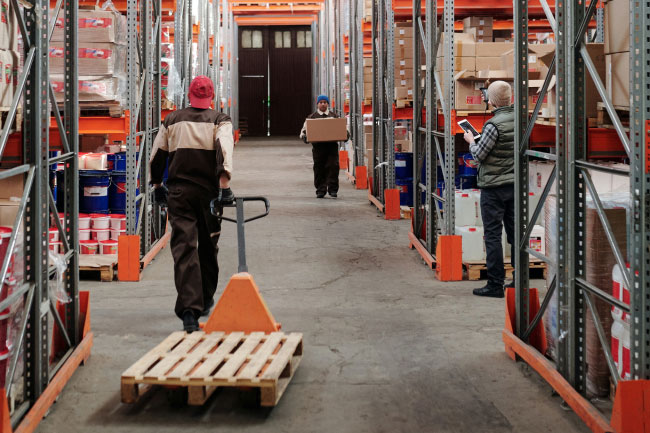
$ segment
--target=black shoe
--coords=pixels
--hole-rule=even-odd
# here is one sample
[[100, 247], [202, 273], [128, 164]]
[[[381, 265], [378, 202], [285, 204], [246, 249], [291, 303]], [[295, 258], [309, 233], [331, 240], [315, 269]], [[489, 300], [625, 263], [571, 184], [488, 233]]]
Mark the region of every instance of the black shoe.
[[316, 193], [316, 197], [319, 198], [323, 198], [325, 197], [325, 193]]
[[214, 299], [210, 299], [201, 314], [201, 317], [208, 316], [210, 313], [211, 308], [214, 306]]
[[505, 284], [505, 288], [515, 288], [515, 283], [514, 278], [513, 280]]
[[192, 310], [186, 310], [183, 314], [182, 318], [184, 331], [188, 333], [191, 333], [199, 330], [199, 323]]
[[329, 192], [329, 195], [334, 198], [338, 197], [337, 196], [337, 193], [335, 192]]
[[489, 297], [500, 298], [504, 298], [504, 290], [502, 286], [496, 286], [487, 284], [486, 286], [479, 288], [473, 290], [473, 294], [477, 296]]

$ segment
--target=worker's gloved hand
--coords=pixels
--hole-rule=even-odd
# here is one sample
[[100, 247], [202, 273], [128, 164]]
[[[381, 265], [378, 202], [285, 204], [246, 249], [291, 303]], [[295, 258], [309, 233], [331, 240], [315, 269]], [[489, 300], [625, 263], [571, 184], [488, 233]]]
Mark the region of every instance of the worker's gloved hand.
[[160, 185], [154, 189], [154, 199], [156, 203], [163, 205], [167, 205], [168, 199], [168, 190], [166, 186], [164, 185]]
[[350, 131], [347, 131], [347, 140], [345, 141], [349, 141], [351, 137], [351, 135]]
[[308, 143], [306, 135], [305, 135], [301, 137], [303, 142], [306, 144]]
[[217, 202], [221, 205], [229, 205], [233, 203], [235, 199], [235, 197], [231, 189], [229, 188], [220, 188], [219, 191], [217, 198]]

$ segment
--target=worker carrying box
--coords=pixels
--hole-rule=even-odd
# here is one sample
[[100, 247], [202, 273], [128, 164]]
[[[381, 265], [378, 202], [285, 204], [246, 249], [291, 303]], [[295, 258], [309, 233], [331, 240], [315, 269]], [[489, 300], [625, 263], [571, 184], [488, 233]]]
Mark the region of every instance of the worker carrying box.
[[324, 198], [326, 193], [335, 198], [339, 188], [339, 141], [346, 141], [350, 138], [346, 119], [339, 118], [335, 113], [329, 110], [329, 99], [325, 94], [317, 97], [317, 111], [308, 116], [300, 133], [300, 137], [306, 143], [312, 142], [314, 181], [317, 198]]

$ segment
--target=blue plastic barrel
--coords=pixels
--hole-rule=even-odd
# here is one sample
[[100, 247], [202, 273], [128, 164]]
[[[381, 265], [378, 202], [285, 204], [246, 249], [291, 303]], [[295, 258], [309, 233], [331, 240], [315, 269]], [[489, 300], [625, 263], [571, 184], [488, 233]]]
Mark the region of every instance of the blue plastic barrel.
[[413, 177], [413, 153], [409, 152], [395, 152], [395, 173], [396, 179], [405, 179]]
[[[125, 213], [126, 205], [126, 171], [112, 171], [110, 178], [110, 185], [108, 190], [109, 202], [109, 206], [111, 213]], [[136, 188], [136, 195], [139, 194], [139, 188]]]
[[[126, 152], [119, 152], [114, 154], [113, 153], [114, 157], [113, 171], [119, 171], [124, 172], [127, 170], [126, 165]], [[137, 160], [140, 152], [136, 152], [136, 162]]]
[[478, 162], [476, 161], [471, 153], [467, 153], [463, 155], [464, 168], [464, 172], [459, 174], [467, 176], [476, 176], [478, 173]]
[[116, 155], [113, 153], [108, 153], [107, 156], [107, 170], [111, 171], [115, 170], [115, 165]]
[[456, 176], [455, 180], [456, 188], [460, 190], [473, 189], [477, 187], [477, 180], [476, 176], [471, 175], [473, 176]]
[[413, 196], [411, 193], [411, 189], [413, 185], [413, 178], [408, 178], [404, 179], [396, 179], [395, 183], [398, 190], [400, 190], [400, 206], [406, 206], [413, 207]]
[[[437, 185], [437, 190], [436, 192], [438, 196], [443, 197], [444, 197], [445, 184], [445, 180], [438, 180]], [[437, 200], [436, 201], [438, 204], [439, 209], [443, 209], [443, 203]]]
[[79, 177], [80, 199], [79, 208], [80, 212], [89, 214], [94, 213], [109, 213], [108, 189], [110, 182], [109, 172], [102, 170], [79, 170]]
[[57, 170], [56, 173], [56, 182], [58, 190], [56, 195], [55, 198], [57, 210], [60, 212], [64, 212], [64, 193], [58, 193], [60, 191], [64, 188], [65, 181], [64, 170]]

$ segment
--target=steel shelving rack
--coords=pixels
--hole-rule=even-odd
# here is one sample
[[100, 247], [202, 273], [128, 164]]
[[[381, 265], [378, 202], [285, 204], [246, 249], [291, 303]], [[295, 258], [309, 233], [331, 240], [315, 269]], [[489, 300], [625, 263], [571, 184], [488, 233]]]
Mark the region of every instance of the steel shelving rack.
[[356, 179], [357, 187], [363, 186], [366, 182], [367, 173], [364, 164], [364, 126], [363, 122], [364, 106], [364, 87], [363, 66], [364, 42], [363, 19], [362, 10], [363, 0], [350, 0], [349, 57], [350, 108], [349, 109], [350, 123], [354, 146], [353, 171], [353, 175]]
[[[637, 406], [643, 402], [642, 394], [648, 391], [650, 376], [650, 277], [648, 273], [650, 258], [650, 154], [648, 138], [650, 134], [650, 80], [647, 74], [647, 63], [650, 59], [650, 3], [630, 1], [630, 135], [625, 131], [585, 46], [587, 26], [596, 17], [597, 33], [602, 32], [603, 11], [597, 1], [587, 2], [576, 0], [556, 3], [555, 16], [545, 0], [539, 1], [555, 34], [557, 45], [554, 62], [542, 90], [545, 95], [554, 71], [557, 82], [556, 154], [535, 151], [529, 148], [529, 137], [539, 106], [534, 111], [531, 119], [528, 114], [528, 66], [522, 53], [528, 53], [528, 18], [530, 10], [529, 0], [517, 0], [514, 5], [515, 29], [516, 171], [516, 256], [516, 288], [509, 295], [514, 306], [514, 323], [503, 332], [506, 349], [513, 358], [520, 357], [541, 373], [572, 408], [595, 431], [642, 431], [649, 415]], [[624, 280], [631, 293], [631, 305], [621, 302], [586, 280], [585, 234], [588, 193], [592, 201]], [[585, 113], [585, 81], [588, 75], [592, 78], [630, 162], [629, 170], [611, 168], [587, 160], [587, 121]], [[588, 315], [592, 317], [616, 390], [616, 397], [611, 419], [600, 413], [583, 397], [586, 392], [586, 348], [585, 325]], [[629, 242], [627, 258], [621, 253], [591, 175], [592, 170], [630, 178], [631, 211], [628, 216], [627, 229]], [[596, 298], [630, 313], [631, 341], [631, 380], [621, 380], [613, 360], [610, 345], [595, 309]], [[527, 239], [554, 181], [556, 181], [557, 209], [557, 254], [553, 257], [541, 256], [528, 248]], [[558, 294], [559, 334], [563, 336], [558, 343], [556, 365], [546, 361], [534, 346], [533, 335], [554, 292]], [[528, 164], [531, 158], [554, 161], [555, 165], [537, 208], [528, 215]], [[529, 253], [546, 261], [556, 272], [540, 307], [536, 290], [530, 288], [528, 269]]]
[[[60, 391], [49, 385], [54, 380], [65, 383], [79, 364], [89, 356], [93, 338], [85, 319], [88, 308], [88, 292], [79, 292], [78, 267], [78, 169], [77, 162], [79, 121], [78, 117], [77, 26], [77, 1], [59, 1], [53, 6], [43, 0], [37, 0], [31, 8], [26, 8], [21, 14], [17, 1], [12, 1], [12, 8], [18, 20], [24, 51], [24, 65], [4, 127], [0, 133], [0, 161], [7, 147], [11, 131], [19, 106], [22, 105], [24, 116], [22, 131], [23, 162], [14, 167], [0, 172], [0, 180], [21, 175], [24, 179], [24, 191], [13, 226], [6, 257], [0, 266], [0, 281], [6, 281], [12, 252], [18, 251], [16, 266], [20, 267], [22, 260], [19, 250], [22, 243], [24, 250], [24, 277], [10, 295], [0, 302], [0, 307], [4, 310], [22, 301], [24, 308], [8, 362], [7, 383], [0, 401], [0, 405], [7, 407], [7, 396], [17, 404], [10, 415], [12, 429], [24, 420], [28, 423], [38, 423]], [[49, 44], [56, 19], [61, 13], [64, 20], [65, 60], [63, 117], [59, 111], [49, 76]], [[64, 246], [63, 258], [67, 265], [63, 275], [64, 290], [72, 302], [61, 304], [49, 296], [48, 283], [55, 270], [48, 257], [50, 221], [55, 221]], [[64, 198], [64, 225], [59, 221], [57, 208], [49, 184], [50, 165], [64, 163], [65, 181], [58, 191]], [[51, 122], [55, 123], [62, 148], [60, 156], [51, 157], [50, 128]], [[24, 363], [22, 399], [13, 392], [18, 363], [22, 355]], [[51, 120], [51, 108], [54, 116]]]

